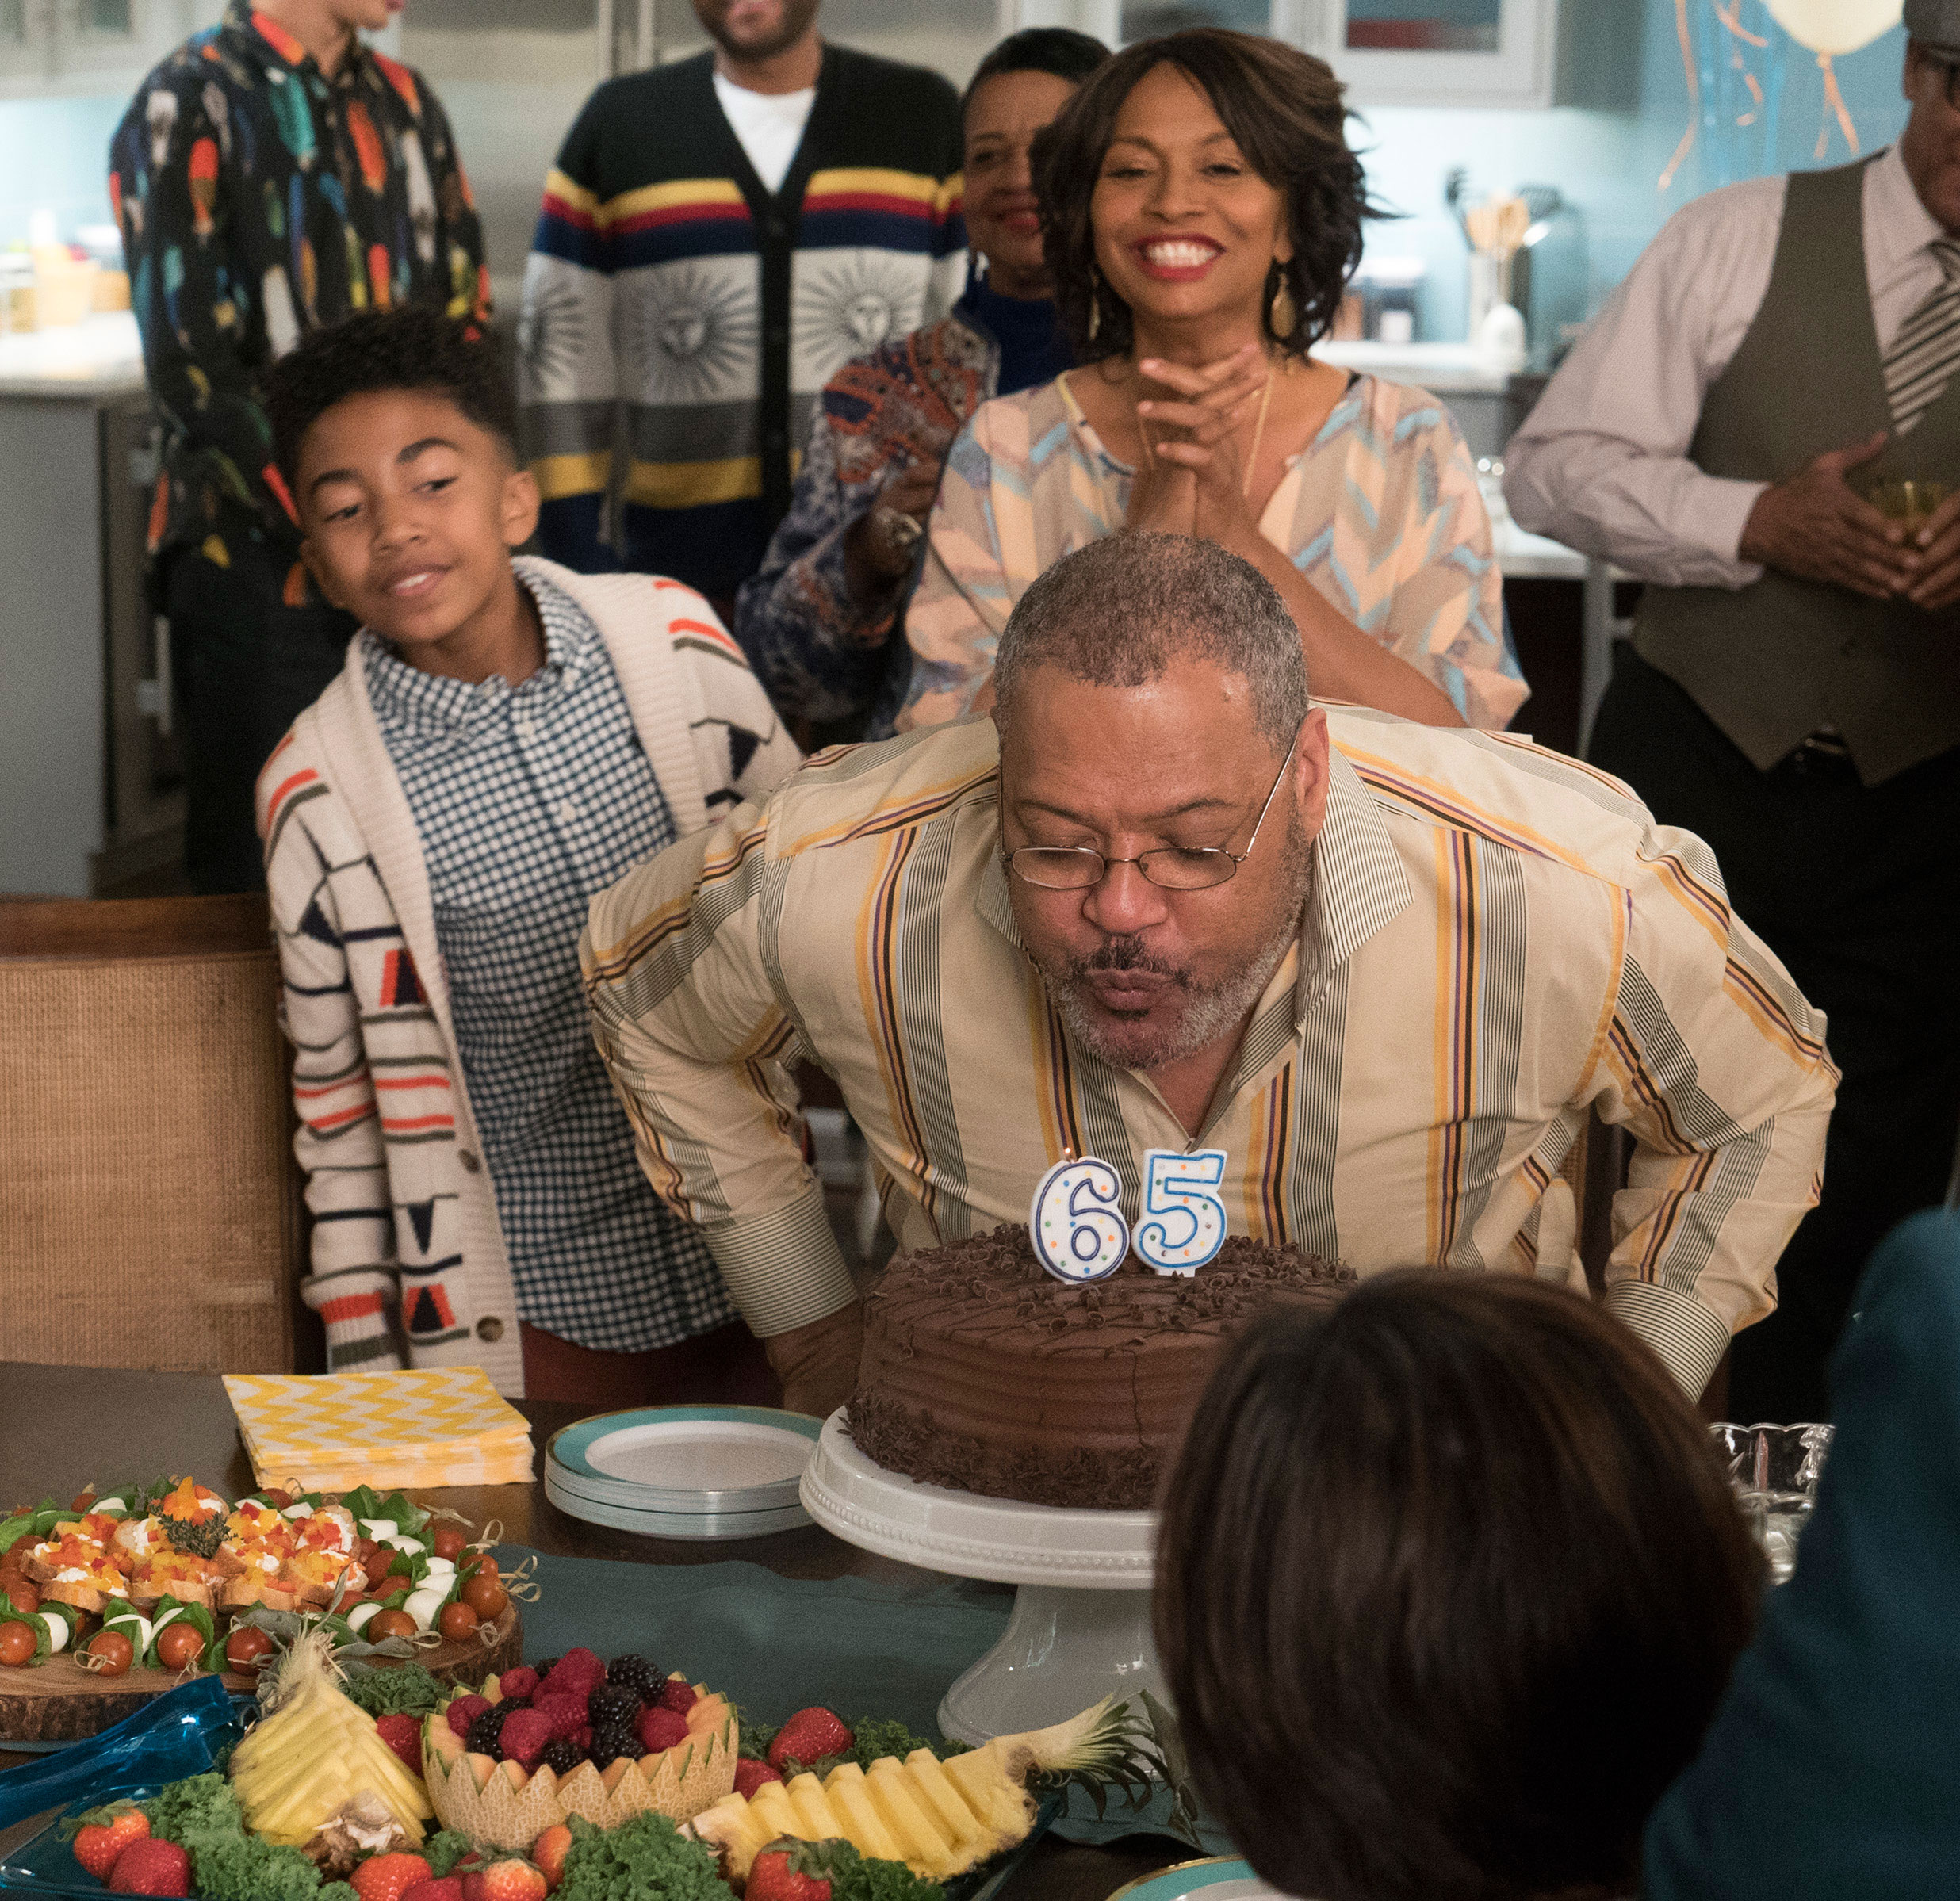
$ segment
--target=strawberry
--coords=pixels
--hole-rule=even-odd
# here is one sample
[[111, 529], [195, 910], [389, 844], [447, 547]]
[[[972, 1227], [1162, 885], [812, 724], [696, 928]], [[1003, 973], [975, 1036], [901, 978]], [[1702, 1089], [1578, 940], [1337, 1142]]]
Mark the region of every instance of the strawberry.
[[77, 1861], [99, 1881], [106, 1884], [116, 1860], [130, 1842], [148, 1837], [151, 1830], [147, 1815], [132, 1803], [124, 1800], [91, 1811], [82, 1817], [71, 1846]]
[[362, 1901], [397, 1901], [406, 1889], [418, 1884], [426, 1884], [431, 1878], [430, 1864], [420, 1855], [405, 1853], [391, 1853], [377, 1856], [359, 1864], [347, 1878]]
[[465, 1901], [464, 1878], [453, 1874], [446, 1877], [418, 1881], [404, 1891], [397, 1901]]
[[456, 1698], [450, 1703], [445, 1712], [449, 1726], [454, 1734], [466, 1738], [471, 1724], [492, 1705], [484, 1697], [473, 1694], [467, 1694]]
[[699, 1694], [683, 1677], [676, 1676], [668, 1678], [663, 1686], [659, 1700], [660, 1707], [683, 1715], [699, 1699]]
[[854, 1746], [855, 1735], [833, 1712], [818, 1705], [795, 1713], [783, 1725], [770, 1746], [768, 1756], [771, 1765], [780, 1771], [787, 1762], [812, 1765], [823, 1757], [845, 1753]]
[[548, 1888], [555, 1890], [561, 1880], [566, 1856], [572, 1840], [568, 1826], [557, 1823], [543, 1831], [532, 1846], [531, 1857], [545, 1876]]
[[533, 1698], [536, 1695], [540, 1681], [538, 1671], [530, 1666], [523, 1666], [503, 1672], [500, 1677], [500, 1699]]
[[551, 1739], [570, 1738], [588, 1722], [587, 1700], [568, 1693], [541, 1694], [533, 1704], [534, 1712], [549, 1723]]
[[412, 1775], [420, 1777], [423, 1768], [420, 1719], [405, 1714], [389, 1714], [377, 1718], [377, 1727], [382, 1740], [400, 1758]]
[[831, 1901], [832, 1890], [824, 1844], [782, 1837], [756, 1855], [748, 1876], [745, 1892], [748, 1901]]
[[466, 1877], [464, 1884], [464, 1901], [542, 1901], [548, 1891], [547, 1880], [541, 1870], [523, 1858], [504, 1857]]
[[783, 1778], [777, 1770], [764, 1761], [745, 1756], [737, 1761], [735, 1776], [735, 1791], [746, 1799], [752, 1798], [756, 1789], [765, 1783], [782, 1783]]
[[519, 1710], [505, 1721], [499, 1735], [499, 1742], [504, 1760], [516, 1760], [527, 1769], [534, 1766], [546, 1743], [553, 1739], [553, 1726], [549, 1718], [533, 1708]]
[[150, 1896], [184, 1897], [191, 1894], [190, 1863], [186, 1851], [175, 1842], [146, 1837], [131, 1841], [117, 1857], [108, 1885], [113, 1893]]
[[639, 1738], [649, 1754], [660, 1752], [686, 1740], [689, 1733], [684, 1716], [657, 1705], [641, 1708], [636, 1722]]

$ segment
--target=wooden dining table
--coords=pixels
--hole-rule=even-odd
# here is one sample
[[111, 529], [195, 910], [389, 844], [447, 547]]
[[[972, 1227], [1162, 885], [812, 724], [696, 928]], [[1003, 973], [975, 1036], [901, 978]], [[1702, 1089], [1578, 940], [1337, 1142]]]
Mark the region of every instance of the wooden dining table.
[[[0, 1363], [0, 1515], [17, 1502], [71, 1498], [90, 1484], [115, 1483], [133, 1463], [198, 1478], [235, 1497], [257, 1482], [219, 1377]], [[815, 1526], [744, 1540], [664, 1541], [599, 1527], [568, 1517], [546, 1499], [536, 1467], [529, 1485], [417, 1490], [419, 1501], [450, 1506], [477, 1524], [500, 1521], [505, 1540], [547, 1553], [657, 1566], [745, 1560], [787, 1578], [820, 1580], [851, 1577], [918, 1584], [926, 1574], [844, 1543]], [[1172, 1837], [1146, 1834], [1100, 1846], [1068, 1843], [1051, 1834], [1037, 1844], [1005, 1890], [1001, 1901], [1102, 1901], [1124, 1884], [1197, 1853]], [[573, 1404], [515, 1402], [531, 1425], [539, 1463], [550, 1434], [587, 1414]], [[38, 1820], [0, 1834], [0, 1856], [43, 1824]], [[0, 1771], [33, 1759], [0, 1749]]]

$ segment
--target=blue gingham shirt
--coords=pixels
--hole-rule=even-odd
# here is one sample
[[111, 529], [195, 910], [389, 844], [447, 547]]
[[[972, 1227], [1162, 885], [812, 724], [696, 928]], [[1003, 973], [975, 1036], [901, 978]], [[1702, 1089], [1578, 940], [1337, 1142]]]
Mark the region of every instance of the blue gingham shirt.
[[699, 1232], [662, 1207], [638, 1167], [630, 1125], [614, 1099], [591, 1038], [576, 950], [590, 898], [676, 838], [675, 825], [598, 629], [579, 605], [546, 581], [529, 580], [543, 625], [546, 664], [515, 688], [499, 675], [475, 685], [414, 669], [371, 632], [358, 637], [369, 694], [422, 843], [458, 1050], [500, 1213], [523, 1320], [582, 1347], [622, 1352], [657, 1348], [721, 1326], [735, 1316]]

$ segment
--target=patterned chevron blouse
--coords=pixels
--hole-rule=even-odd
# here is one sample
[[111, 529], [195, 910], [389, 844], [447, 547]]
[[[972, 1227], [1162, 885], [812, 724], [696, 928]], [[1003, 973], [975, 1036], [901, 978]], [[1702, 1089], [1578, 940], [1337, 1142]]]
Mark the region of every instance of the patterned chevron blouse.
[[487, 312], [488, 296], [480, 226], [446, 120], [436, 97], [414, 71], [358, 44], [330, 80], [289, 31], [238, 0], [220, 24], [193, 36], [145, 78], [111, 142], [110, 193], [124, 242], [151, 388], [166, 423], [165, 470], [152, 519], [152, 548], [188, 541], [224, 567], [237, 538], [266, 539], [297, 560], [298, 535], [276, 469], [259, 386], [266, 370], [308, 331], [356, 311], [413, 300], [444, 305], [457, 316]]
[[[1489, 522], [1467, 448], [1447, 407], [1426, 391], [1357, 375], [1267, 503], [1260, 530], [1345, 616], [1438, 685], [1469, 725], [1501, 729], [1529, 694], [1507, 638]], [[997, 639], [1022, 592], [1056, 560], [1124, 526], [1135, 472], [1104, 446], [1064, 379], [982, 405], [952, 449], [932, 522], [925, 568], [905, 622], [914, 663], [901, 731], [942, 723], [986, 708]]]

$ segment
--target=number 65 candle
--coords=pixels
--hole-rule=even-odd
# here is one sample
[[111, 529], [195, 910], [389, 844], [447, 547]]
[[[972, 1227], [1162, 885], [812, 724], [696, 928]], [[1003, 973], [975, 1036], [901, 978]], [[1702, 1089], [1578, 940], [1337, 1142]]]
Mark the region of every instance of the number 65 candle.
[[1045, 1173], [1032, 1198], [1028, 1228], [1034, 1251], [1044, 1269], [1059, 1279], [1076, 1283], [1098, 1281], [1116, 1272], [1131, 1247], [1156, 1273], [1190, 1276], [1216, 1256], [1227, 1236], [1226, 1211], [1218, 1195], [1227, 1159], [1224, 1150], [1147, 1151], [1141, 1219], [1133, 1231], [1120, 1211], [1121, 1181], [1112, 1167], [1099, 1159], [1066, 1157]]

